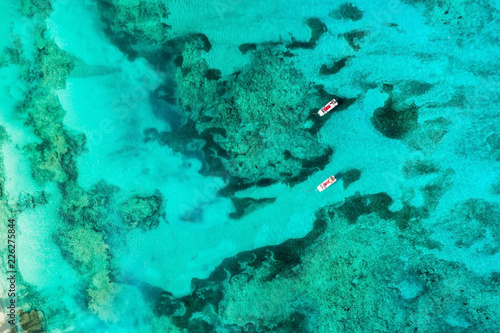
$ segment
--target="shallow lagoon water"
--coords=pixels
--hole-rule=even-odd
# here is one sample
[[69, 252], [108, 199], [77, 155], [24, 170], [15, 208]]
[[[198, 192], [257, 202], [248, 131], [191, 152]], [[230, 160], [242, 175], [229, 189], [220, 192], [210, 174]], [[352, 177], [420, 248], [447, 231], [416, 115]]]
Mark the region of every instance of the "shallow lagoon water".
[[[417, 3], [407, 2], [243, 1], [57, 1], [48, 6], [37, 2], [10, 3], [3, 12], [2, 34], [7, 35], [0, 62], [2, 147], [1, 218], [16, 218], [18, 236], [17, 329], [30, 333], [29, 326], [48, 332], [414, 332], [497, 332], [500, 328], [497, 310], [500, 267], [500, 175], [498, 5], [494, 1]], [[320, 119], [315, 111], [335, 96], [340, 106]], [[334, 173], [339, 181], [320, 194], [314, 188]], [[9, 234], [4, 225], [0, 240]], [[3, 310], [10, 297], [2, 296]]]

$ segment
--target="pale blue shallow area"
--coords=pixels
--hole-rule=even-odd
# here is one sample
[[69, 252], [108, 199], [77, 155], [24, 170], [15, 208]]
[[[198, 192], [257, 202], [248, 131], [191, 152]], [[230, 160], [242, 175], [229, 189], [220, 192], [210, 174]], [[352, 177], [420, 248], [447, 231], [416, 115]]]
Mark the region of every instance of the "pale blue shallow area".
[[[295, 67], [303, 73], [308, 81], [323, 85], [326, 92], [355, 100], [347, 109], [330, 114], [316, 136], [318, 141], [333, 148], [334, 154], [326, 166], [293, 187], [282, 181], [266, 187], [252, 187], [235, 193], [233, 197], [272, 198], [276, 200], [236, 220], [229, 216], [236, 210], [231, 198], [217, 193], [227, 185], [228, 177], [206, 175], [202, 155], [179, 153], [171, 146], [144, 140], [145, 129], [171, 132], [187, 119], [181, 108], [151, 98], [154, 91], [167, 80], [173, 80], [175, 67], [160, 71], [141, 55], [133, 59], [111, 42], [99, 17], [99, 10], [94, 1], [61, 1], [54, 1], [53, 11], [47, 20], [46, 36], [78, 61], [64, 88], [55, 92], [65, 112], [63, 123], [67, 129], [87, 135], [86, 151], [76, 158], [79, 184], [87, 191], [102, 179], [120, 188], [115, 201], [120, 202], [133, 195], [149, 195], [158, 190], [166, 201], [165, 214], [156, 228], [149, 230], [136, 229], [106, 238], [112, 258], [111, 267], [116, 284], [106, 318], [90, 312], [84, 299], [84, 280], [61, 254], [52, 236], [60, 219], [58, 212], [59, 189], [54, 184], [40, 185], [32, 181], [27, 160], [17, 148], [35, 140], [30, 130], [23, 131], [14, 110], [16, 74], [2, 66], [1, 100], [10, 101], [2, 104], [0, 120], [12, 139], [3, 149], [7, 192], [14, 199], [22, 192], [47, 191], [50, 203], [19, 214], [21, 271], [25, 281], [45, 300], [44, 307], [65, 309], [53, 319], [47, 317], [47, 326], [56, 327], [52, 332], [175, 332], [153, 314], [149, 293], [170, 292], [175, 298], [190, 295], [193, 279], [206, 279], [223, 260], [244, 251], [280, 244], [289, 239], [304, 237], [312, 230], [316, 212], [325, 206], [340, 207], [351, 196], [385, 193], [393, 199], [389, 211], [398, 212], [408, 203], [417, 208], [426, 207], [425, 185], [444, 182], [448, 184], [429, 216], [421, 221], [426, 237], [441, 244], [440, 250], [422, 250], [446, 262], [457, 262], [482, 279], [500, 270], [498, 221], [471, 224], [471, 228], [484, 228], [485, 234], [468, 246], [456, 246], [465, 232], [445, 226], [453, 218], [452, 209], [470, 198], [487, 201], [496, 208], [500, 203], [500, 143], [499, 24], [498, 3], [490, 1], [490, 17], [484, 27], [461, 25], [459, 31], [441, 24], [436, 12], [398, 1], [353, 1], [364, 13], [358, 21], [339, 18], [330, 13], [343, 3], [330, 1], [278, 0], [166, 1], [170, 14], [167, 21], [174, 36], [203, 33], [213, 46], [205, 57], [209, 66], [228, 76], [251, 63], [252, 53], [242, 54], [237, 47], [243, 43], [288, 42], [309, 39], [311, 32], [305, 22], [310, 17], [318, 18], [328, 27], [313, 49], [293, 49]], [[428, 85], [423, 93], [401, 93], [400, 102], [418, 106], [418, 123], [423, 127], [426, 121], [445, 119], [444, 134], [437, 143], [430, 144], [424, 130], [410, 133], [406, 141], [389, 138], [375, 128], [372, 119], [374, 110], [383, 107], [388, 98], [384, 83], [406, 88], [415, 82]], [[360, 179], [346, 187], [343, 178], [322, 193], [315, 191], [317, 185], [330, 176], [351, 169], [362, 170]], [[411, 178], [403, 171], [408, 162], [417, 160], [430, 161], [441, 172]], [[348, 64], [334, 75], [321, 75], [319, 68], [349, 56]], [[23, 20], [2, 19], [0, 34], [8, 34], [9, 29], [22, 29]], [[403, 298], [414, 298], [421, 292], [415, 285], [402, 283], [399, 287]], [[354, 49], [341, 34], [355, 30], [366, 31], [364, 37], [353, 39], [359, 50]], [[447, 321], [460, 333], [473, 324], [458, 316]], [[194, 152], [205, 143], [200, 140], [190, 143]], [[121, 223], [118, 214], [109, 217], [116, 224]], [[195, 216], [186, 223], [185, 215]]]

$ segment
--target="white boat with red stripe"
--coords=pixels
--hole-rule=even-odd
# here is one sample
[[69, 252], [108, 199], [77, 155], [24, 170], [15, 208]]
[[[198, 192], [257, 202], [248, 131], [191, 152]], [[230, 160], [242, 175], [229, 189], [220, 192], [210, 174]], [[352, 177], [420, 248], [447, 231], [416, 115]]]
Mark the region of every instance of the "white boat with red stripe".
[[318, 114], [321, 116], [325, 115], [327, 113], [337, 106], [338, 104], [338, 102], [334, 99], [331, 100], [331, 101], [318, 111]]
[[336, 179], [333, 175], [319, 185], [317, 186], [317, 190], [321, 192], [322, 191], [331, 185], [336, 182]]

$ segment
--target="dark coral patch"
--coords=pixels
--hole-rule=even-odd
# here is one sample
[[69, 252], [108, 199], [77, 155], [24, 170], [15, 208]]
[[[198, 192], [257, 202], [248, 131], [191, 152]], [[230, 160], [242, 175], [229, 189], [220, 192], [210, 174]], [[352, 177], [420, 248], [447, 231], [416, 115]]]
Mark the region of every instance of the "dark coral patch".
[[244, 56], [247, 52], [252, 51], [257, 49], [257, 45], [254, 43], [245, 43], [238, 46], [239, 51], [240, 51]]
[[352, 30], [354, 31], [347, 32], [338, 36], [344, 38], [354, 51], [359, 51], [361, 47], [359, 43], [367, 34], [367, 32], [360, 30]]
[[197, 33], [192, 35], [191, 34], [191, 38], [196, 39], [200, 42], [201, 42], [201, 49], [205, 51], [205, 52], [209, 52], [211, 50], [212, 46], [212, 45], [207, 36], [201, 33]]
[[231, 199], [236, 211], [229, 214], [229, 217], [233, 219], [239, 219], [252, 212], [270, 203], [273, 203], [277, 198], [266, 198], [256, 199], [248, 197], [243, 198], [239, 198], [233, 197]]
[[343, 205], [336, 210], [351, 223], [356, 223], [360, 216], [370, 214], [374, 212], [383, 218], [389, 219], [392, 215], [392, 212], [388, 208], [393, 202], [392, 198], [386, 193], [376, 193], [378, 194], [366, 195], [363, 196], [358, 194], [348, 197]]
[[412, 161], [407, 161], [403, 167], [403, 173], [405, 177], [412, 177], [430, 174], [435, 173], [440, 170], [439, 169], [436, 164], [430, 161], [416, 160], [410, 160]]
[[339, 60], [334, 62], [332, 66], [328, 66], [324, 64], [320, 67], [320, 74], [323, 75], [332, 75], [338, 73], [341, 69], [345, 67], [348, 60], [352, 58], [350, 55]]
[[327, 30], [326, 26], [320, 19], [316, 18], [309, 18], [306, 23], [311, 30], [311, 38], [306, 42], [302, 41], [298, 41], [292, 37], [292, 43], [288, 44], [286, 48], [293, 49], [314, 49], [319, 39]]
[[405, 83], [401, 85], [401, 90], [406, 94], [415, 96], [419, 96], [424, 94], [432, 88], [432, 84], [425, 82], [418, 81], [414, 80]]
[[353, 183], [359, 180], [361, 176], [361, 170], [357, 169], [351, 169], [341, 173], [342, 174], [337, 177], [338, 178], [343, 180], [343, 188], [346, 189]]
[[396, 103], [393, 97], [391, 85], [384, 85], [384, 89], [389, 93], [389, 97], [383, 107], [375, 110], [371, 119], [372, 123], [377, 130], [385, 136], [392, 139], [402, 139], [408, 133], [418, 127], [418, 107], [414, 104], [402, 106]]
[[394, 212], [388, 208], [393, 204], [393, 199], [386, 193], [376, 193], [378, 194], [363, 195], [357, 194], [353, 196], [347, 197], [344, 204], [335, 210], [338, 213], [352, 224], [356, 223], [361, 216], [368, 215], [373, 213], [377, 214], [380, 218], [394, 221], [395, 225], [403, 230], [409, 227], [411, 222], [427, 216], [427, 209], [414, 207], [406, 203], [403, 203], [403, 207], [398, 211]]
[[402, 110], [395, 110], [392, 103], [387, 103], [384, 107], [375, 110], [372, 118], [372, 122], [375, 128], [386, 137], [393, 139], [401, 139], [409, 132], [417, 127], [418, 108], [414, 105]]
[[245, 190], [257, 184], [254, 184], [256, 183], [246, 181], [243, 179], [238, 177], [232, 176], [231, 176], [226, 186], [225, 186], [217, 192], [218, 195], [226, 197], [230, 197], [234, 195], [236, 192]]
[[209, 80], [215, 80], [215, 81], [220, 79], [222, 75], [221, 71], [218, 69], [208, 69], [203, 76]]
[[[212, 154], [216, 160], [226, 166], [226, 174], [246, 179], [245, 183], [255, 183], [263, 179], [271, 179], [292, 183], [302, 180], [316, 170], [328, 162], [332, 150], [326, 145], [319, 143], [314, 135], [305, 126], [308, 115], [304, 110], [316, 105], [317, 95], [310, 92], [310, 86], [301, 72], [297, 70], [281, 51], [263, 49], [253, 54], [252, 61], [244, 70], [223, 81], [207, 80], [207, 74], [210, 70], [203, 58], [190, 57], [189, 63], [185, 60], [181, 68], [177, 70], [177, 76], [184, 81], [180, 90], [179, 101], [190, 121], [189, 128], [177, 130], [189, 135], [178, 135], [174, 133], [161, 134], [181, 150], [187, 137], [199, 137], [205, 141], [205, 146], [201, 148], [206, 156]], [[192, 50], [194, 45], [189, 44], [184, 50], [185, 54], [198, 54]], [[288, 151], [297, 158], [287, 158], [282, 152]], [[274, 140], [267, 140], [272, 135]], [[301, 149], [301, 144], [308, 149]], [[296, 111], [291, 113], [287, 109]]]
[[[168, 9], [163, 5], [145, 1], [141, 1], [137, 6], [119, 6], [114, 1], [101, 0], [96, 1], [101, 20], [104, 24], [104, 32], [113, 44], [115, 45], [132, 60], [140, 56], [149, 58], [149, 53], [154, 53], [158, 52], [163, 53], [160, 49], [164, 44], [168, 43], [168, 38], [171, 27], [164, 22], [168, 15]], [[160, 46], [153, 50], [150, 45]], [[164, 62], [166, 54], [162, 54]]]
[[125, 223], [127, 227], [132, 228], [139, 227], [146, 230], [156, 228], [160, 221], [161, 212], [164, 205], [164, 200], [158, 190], [152, 196], [143, 196], [135, 195], [129, 198], [122, 203], [119, 208], [119, 215]]
[[329, 13], [329, 17], [330, 16], [337, 19], [345, 19], [354, 21], [358, 21], [362, 19], [363, 15], [363, 11], [362, 11], [352, 3], [344, 3], [336, 10], [334, 10]]

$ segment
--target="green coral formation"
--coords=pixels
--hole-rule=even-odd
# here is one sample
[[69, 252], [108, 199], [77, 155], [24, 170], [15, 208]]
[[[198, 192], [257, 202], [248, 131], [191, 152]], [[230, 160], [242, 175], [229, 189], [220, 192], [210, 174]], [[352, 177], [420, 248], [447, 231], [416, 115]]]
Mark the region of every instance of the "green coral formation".
[[61, 192], [65, 200], [61, 202], [59, 213], [62, 218], [72, 226], [83, 224], [90, 225], [95, 229], [100, 231], [105, 230], [110, 223], [107, 219], [111, 209], [112, 201], [114, 195], [119, 189], [115, 186], [102, 181], [95, 184], [89, 191], [85, 191], [74, 181], [69, 181], [60, 186]]
[[[244, 272], [228, 281], [224, 298], [219, 307], [224, 325], [258, 325], [274, 332], [285, 323], [298, 325], [297, 318], [301, 318], [301, 332], [393, 332], [402, 330], [410, 332], [476, 331], [493, 332], [498, 325], [499, 309], [495, 305], [500, 299], [493, 289], [484, 287], [491, 284], [489, 277], [480, 277], [469, 271], [461, 264], [440, 260], [422, 251], [418, 245], [423, 236], [419, 231], [405, 232], [405, 236], [390, 222], [372, 215], [365, 215], [354, 227], [330, 210], [331, 219], [323, 236], [302, 257], [300, 263], [293, 266], [287, 274], [280, 274], [272, 279], [268, 278], [269, 271], [277, 262], [271, 258], [258, 268], [245, 265]], [[394, 253], [404, 253], [404, 256], [394, 256]]]
[[97, 3], [102, 21], [108, 26], [105, 30], [110, 38], [120, 49], [134, 58], [138, 55], [139, 51], [144, 52], [153, 51], [155, 47], [166, 43], [170, 37], [170, 26], [166, 23], [168, 18], [169, 12], [164, 2], [145, 0], [98, 0]]
[[310, 91], [311, 87], [302, 74], [294, 68], [293, 62], [279, 51], [272, 51], [267, 49], [255, 51], [251, 64], [236, 75], [234, 80], [208, 80], [206, 74], [210, 69], [203, 58], [202, 43], [198, 38], [186, 43], [182, 54], [183, 60], [182, 64], [177, 70], [176, 78], [179, 83], [178, 92], [180, 102], [189, 117], [194, 123], [197, 133], [212, 133], [213, 141], [230, 156], [222, 161], [230, 174], [253, 181], [265, 178], [274, 180], [291, 179], [298, 177], [305, 168], [306, 161], [330, 155], [331, 151], [329, 147], [319, 144], [315, 137], [304, 127], [312, 109], [318, 105], [314, 94]]
[[163, 200], [159, 192], [159, 190], [155, 195], [147, 196], [140, 196], [136, 195], [126, 200], [120, 205], [119, 212], [120, 215], [126, 224], [128, 228], [133, 228], [140, 227], [143, 229], [152, 229], [158, 226]]
[[22, 60], [24, 75], [27, 82], [33, 82], [28, 91], [24, 92], [24, 99], [18, 106], [18, 112], [25, 117], [26, 124], [32, 127], [36, 135], [41, 139], [41, 143], [32, 143], [24, 148], [29, 153], [32, 164], [33, 178], [42, 184], [51, 181], [65, 182], [68, 178], [66, 170], [71, 166], [65, 164], [71, 154], [71, 146], [70, 141], [84, 141], [84, 137], [74, 137], [63, 128], [62, 121], [65, 112], [60, 105], [55, 94], [55, 90], [64, 87], [64, 79], [70, 72], [73, 67], [71, 57], [57, 47], [53, 41], [43, 38], [43, 30], [40, 30], [35, 41], [36, 51], [35, 61], [30, 64]]
[[[21, 78], [30, 84], [23, 93], [22, 100], [17, 107], [18, 114], [24, 118], [26, 124], [40, 140], [27, 145], [24, 149], [30, 158], [33, 178], [42, 186], [49, 182], [57, 182], [62, 195], [59, 211], [64, 223], [59, 226], [59, 232], [55, 238], [69, 262], [87, 278], [87, 289], [89, 308], [99, 314], [108, 297], [113, 286], [110, 280], [110, 269], [108, 249], [104, 236], [99, 232], [107, 228], [106, 217], [110, 197], [115, 189], [110, 186], [98, 184], [88, 192], [84, 191], [77, 182], [77, 172], [74, 158], [84, 150], [85, 135], [71, 133], [64, 128], [63, 123], [64, 112], [57, 98], [56, 90], [64, 88], [66, 78], [74, 67], [74, 58], [62, 50], [50, 39], [45, 37], [45, 26], [40, 24], [35, 30], [33, 57], [28, 61], [27, 49], [31, 46], [25, 46], [17, 40], [16, 44], [18, 48], [15, 53], [9, 52], [11, 58], [15, 58]], [[46, 198], [42, 191], [35, 196], [29, 195], [21, 197], [16, 210], [31, 208], [44, 203]], [[22, 10], [27, 16], [48, 15], [46, 6], [40, 7], [41, 3], [32, 3], [25, 1]], [[50, 308], [43, 311], [52, 313]]]
[[61, 214], [67, 223], [61, 227], [56, 239], [61, 248], [62, 253], [66, 258], [81, 275], [87, 277], [87, 282], [88, 306], [90, 310], [97, 314], [104, 320], [109, 320], [110, 318], [105, 307], [109, 300], [113, 288], [113, 284], [110, 277], [110, 259], [108, 247], [105, 237], [102, 232], [96, 231], [103, 225], [99, 223], [102, 216], [99, 215], [107, 208], [92, 205], [92, 201], [98, 200], [86, 193], [76, 185], [66, 187], [64, 200], [62, 203]]
[[105, 243], [103, 236], [87, 226], [81, 226], [66, 232], [62, 240], [65, 249], [69, 251], [72, 257], [78, 263], [75, 265], [81, 273], [91, 276], [90, 282], [87, 290], [89, 297], [89, 309], [94, 312], [100, 314], [101, 306], [106, 304], [113, 287], [109, 277], [109, 257], [107, 249], [108, 247]]
[[[410, 203], [415, 195], [415, 188], [404, 189], [400, 203], [386, 193], [353, 195], [346, 198], [344, 204], [327, 206], [317, 212], [313, 230], [302, 239], [290, 239], [277, 246], [269, 246], [242, 253], [227, 259], [205, 280], [193, 280], [193, 294], [177, 299], [165, 293], [156, 306], [157, 315], [168, 315], [178, 327], [191, 331], [202, 328], [207, 332], [217, 328], [230, 331], [276, 332], [390, 332], [399, 330], [432, 332], [459, 331], [465, 327], [473, 331], [492, 332], [498, 323], [498, 310], [493, 304], [500, 299], [491, 288], [485, 288], [494, 276], [480, 276], [468, 270], [464, 264], [442, 260], [431, 251], [441, 251], [443, 244], [433, 239], [435, 228], [429, 224], [430, 213], [435, 211], [440, 199], [450, 185], [453, 171], [440, 169], [421, 160], [409, 162], [409, 177], [430, 177], [418, 190], [422, 192], [424, 204], [417, 207]], [[497, 221], [497, 217], [485, 214], [493, 208], [485, 206], [467, 215], [486, 221]], [[352, 180], [360, 176], [360, 170], [354, 169], [345, 172]], [[465, 227], [466, 223], [451, 216], [460, 223]], [[464, 212], [461, 206], [457, 211]]]

